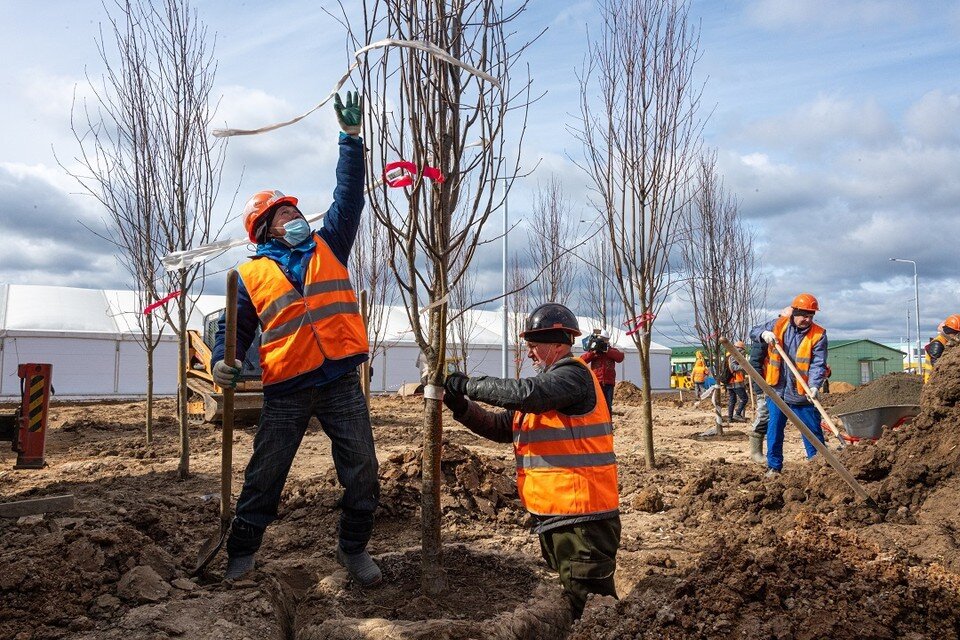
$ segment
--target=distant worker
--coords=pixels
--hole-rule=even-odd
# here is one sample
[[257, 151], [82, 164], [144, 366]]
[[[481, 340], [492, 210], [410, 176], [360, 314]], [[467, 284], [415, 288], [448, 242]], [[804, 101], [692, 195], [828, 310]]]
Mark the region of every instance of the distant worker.
[[[812, 321], [819, 308], [818, 302], [812, 294], [802, 293], [792, 300], [790, 317], [780, 317], [755, 327], [750, 331], [750, 338], [755, 341], [761, 340], [768, 345], [765, 377], [766, 381], [819, 440], [824, 442], [818, 411], [810, 400], [817, 397], [825, 376], [828, 342], [825, 329]], [[767, 434], [767, 477], [773, 477], [781, 473], [783, 462], [783, 438], [787, 418], [772, 400], [768, 398], [767, 403], [769, 414]], [[792, 360], [810, 388], [811, 396], [807, 397], [799, 381], [795, 379], [790, 368], [783, 363], [774, 343], [778, 343]], [[802, 435], [803, 442], [808, 459], [816, 454], [816, 448]]]
[[[539, 535], [542, 555], [551, 569], [557, 571], [573, 616], [579, 619], [589, 593], [616, 596], [614, 577], [621, 530], [616, 459], [614, 454], [611, 418], [599, 381], [582, 359], [571, 355], [572, 339], [580, 333], [575, 315], [563, 305], [549, 302], [536, 308], [528, 317], [521, 337], [527, 342], [527, 354], [538, 374], [533, 378], [505, 379], [485, 376], [472, 378], [457, 372], [446, 379], [444, 401], [455, 419], [477, 434], [499, 443], [513, 443], [517, 467], [518, 496], [535, 520], [533, 531]], [[472, 400], [508, 409], [504, 411], [488, 411]]]
[[828, 363], [825, 367], [825, 375], [821, 389], [823, 394], [830, 394], [830, 379], [832, 375], [832, 370]]
[[[748, 401], [748, 394], [745, 385], [745, 373], [739, 363], [732, 355], [728, 353], [725, 360], [726, 374], [726, 386], [728, 393], [728, 422], [747, 422], [744, 412]], [[737, 341], [734, 346], [741, 354], [745, 352], [746, 346], [743, 341]]]
[[582, 356], [582, 360], [588, 364], [600, 383], [608, 408], [612, 414], [612, 406], [616, 381], [616, 364], [624, 361], [625, 353], [611, 345], [608, 332], [604, 330], [599, 333], [595, 332], [588, 341], [586, 352]]
[[[954, 314], [945, 319], [939, 330], [938, 335], [931, 340], [925, 347], [925, 351], [931, 368], [935, 365], [937, 360], [942, 356], [946, 348], [955, 344], [960, 338], [960, 314]], [[930, 374], [925, 374], [926, 379]]]
[[695, 355], [695, 362], [692, 371], [692, 381], [694, 385], [696, 398], [700, 399], [706, 388], [704, 384], [710, 372], [704, 358], [703, 352], [698, 350]]
[[[320, 230], [313, 232], [298, 207], [298, 199], [271, 189], [254, 194], [244, 208], [244, 224], [251, 242], [256, 244], [256, 256], [239, 266], [237, 353], [246, 353], [259, 325], [262, 329], [260, 352], [264, 405], [226, 547], [229, 558], [225, 578], [236, 580], [254, 568], [254, 556], [262, 544], [265, 530], [275, 519], [286, 478], [311, 418], [316, 417], [332, 442], [332, 456], [343, 491], [336, 556], [354, 580], [365, 588], [382, 581], [381, 571], [365, 549], [372, 533], [379, 492], [378, 467], [368, 409], [361, 388], [357, 366], [368, 359], [367, 335], [347, 268], [364, 205], [365, 159], [360, 133], [362, 103], [356, 94], [348, 93], [346, 107], [337, 95], [334, 108], [341, 127], [335, 193]], [[212, 357], [214, 380], [221, 386], [234, 386], [239, 376], [241, 363], [224, 363], [224, 320], [222, 316]]]

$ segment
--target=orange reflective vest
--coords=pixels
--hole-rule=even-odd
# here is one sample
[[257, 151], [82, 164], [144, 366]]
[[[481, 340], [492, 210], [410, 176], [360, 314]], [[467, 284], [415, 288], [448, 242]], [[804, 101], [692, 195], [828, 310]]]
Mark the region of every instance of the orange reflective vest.
[[692, 370], [692, 380], [696, 383], [703, 383], [707, 376], [708, 368], [703, 360], [697, 360]]
[[[617, 510], [619, 502], [616, 458], [614, 453], [611, 416], [603, 397], [603, 392], [595, 375], [591, 372], [597, 403], [587, 415], [572, 416], [552, 410], [537, 414], [516, 412], [513, 421], [513, 438], [517, 469], [518, 492], [526, 509], [534, 514], [543, 516], [595, 514]], [[563, 365], [589, 367], [581, 358], [575, 357], [576, 365]]]
[[[825, 329], [813, 322], [800, 342], [794, 357], [796, 366], [804, 382], [808, 381], [808, 373], [812, 356], [813, 347], [825, 336]], [[772, 386], [776, 386], [780, 379], [781, 359], [773, 344], [768, 349], [768, 355], [765, 376], [766, 382]], [[788, 316], [779, 318], [772, 330], [782, 347], [784, 343], [783, 339], [789, 322], [792, 319]], [[798, 379], [795, 383], [797, 392], [802, 396], [806, 394]]]
[[734, 370], [731, 364], [735, 361], [732, 355], [728, 355], [726, 365], [730, 371], [730, 378], [727, 384], [730, 385], [743, 384], [745, 380], [745, 374], [743, 370]]
[[238, 270], [260, 320], [262, 330], [260, 352], [263, 385], [279, 383], [319, 368], [327, 358], [335, 360], [368, 353], [368, 342], [365, 328], [347, 268], [338, 260], [324, 240], [314, 233], [315, 248], [304, 274], [303, 293], [299, 292], [287, 278], [273, 259], [256, 258], [240, 266]]

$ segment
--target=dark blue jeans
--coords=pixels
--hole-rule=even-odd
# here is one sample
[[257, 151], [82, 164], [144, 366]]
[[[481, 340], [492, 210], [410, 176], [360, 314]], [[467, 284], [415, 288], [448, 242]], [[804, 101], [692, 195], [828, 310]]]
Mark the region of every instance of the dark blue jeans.
[[252, 455], [246, 469], [243, 489], [238, 500], [236, 512], [237, 520], [227, 546], [230, 555], [243, 555], [254, 552], [259, 548], [265, 528], [276, 519], [282, 489], [311, 417], [316, 416], [332, 444], [332, 456], [340, 484], [344, 487], [339, 528], [340, 547], [348, 554], [357, 553], [364, 550], [371, 535], [379, 494], [378, 469], [369, 414], [356, 372], [351, 372], [323, 386], [303, 390], [275, 398], [265, 398]]
[[[769, 414], [767, 436], [768, 449], [767, 454], [768, 467], [778, 471], [782, 469], [783, 463], [783, 446], [785, 426], [788, 420], [786, 416], [772, 400], [767, 399]], [[821, 419], [818, 411], [815, 406], [811, 404], [797, 405], [788, 403], [788, 405], [802, 422], [807, 426], [817, 439], [823, 444], [825, 440], [820, 424]], [[807, 458], [811, 458], [817, 453], [816, 449], [805, 436], [801, 435]]]
[[743, 416], [748, 400], [748, 396], [746, 388], [742, 386], [737, 387], [731, 386], [727, 388], [728, 394], [728, 418], [731, 419], [735, 416]]
[[611, 384], [603, 384], [601, 386], [607, 405], [608, 409], [612, 415], [613, 410], [612, 408], [614, 396], [614, 391], [615, 385]]

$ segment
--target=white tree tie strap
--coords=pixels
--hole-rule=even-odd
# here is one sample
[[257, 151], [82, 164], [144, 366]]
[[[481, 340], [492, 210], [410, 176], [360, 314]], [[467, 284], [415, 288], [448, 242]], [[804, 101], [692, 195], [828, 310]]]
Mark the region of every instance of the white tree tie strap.
[[452, 56], [435, 45], [424, 41], [387, 38], [367, 45], [357, 50], [354, 54], [355, 61], [342, 76], [328, 95], [315, 106], [306, 112], [296, 117], [286, 121], [254, 129], [215, 129], [212, 134], [217, 137], [227, 137], [243, 135], [256, 135], [284, 127], [298, 122], [322, 107], [333, 98], [349, 78], [353, 71], [360, 66], [360, 57], [365, 53], [374, 49], [394, 46], [415, 49], [423, 51], [434, 57], [459, 67], [501, 89], [501, 84], [495, 77], [468, 64]]

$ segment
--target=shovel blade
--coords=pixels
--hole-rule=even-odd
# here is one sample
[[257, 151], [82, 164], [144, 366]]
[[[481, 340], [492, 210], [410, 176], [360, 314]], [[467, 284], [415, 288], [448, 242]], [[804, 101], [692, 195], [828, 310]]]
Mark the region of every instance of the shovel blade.
[[195, 566], [192, 575], [194, 577], [200, 574], [213, 559], [224, 545], [229, 531], [229, 527], [221, 527], [219, 535], [210, 538], [205, 541], [200, 548]]

